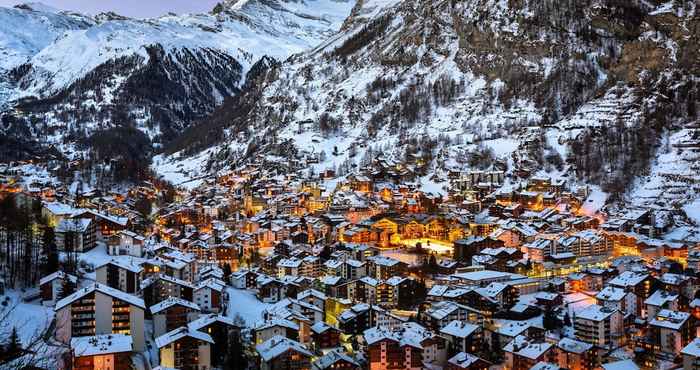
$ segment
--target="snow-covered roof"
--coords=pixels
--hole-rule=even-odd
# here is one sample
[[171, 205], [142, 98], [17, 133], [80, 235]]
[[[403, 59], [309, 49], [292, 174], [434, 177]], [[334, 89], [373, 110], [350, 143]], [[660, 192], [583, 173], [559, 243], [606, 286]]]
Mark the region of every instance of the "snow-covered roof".
[[547, 362], [540, 361], [529, 369], [530, 370], [558, 370], [562, 369], [561, 367], [556, 364]]
[[162, 335], [155, 339], [155, 343], [158, 348], [162, 348], [168, 345], [185, 337], [189, 337], [212, 344], [214, 344], [214, 341], [210, 335], [201, 331], [192, 329], [186, 326], [183, 326]]
[[237, 326], [231, 318], [224, 316], [216, 314], [206, 314], [201, 316], [195, 320], [188, 323], [188, 327], [192, 330], [200, 330], [209, 326], [214, 323], [218, 322], [230, 326]]
[[258, 323], [255, 329], [256, 331], [263, 330], [274, 327], [282, 327], [287, 328], [293, 330], [299, 330], [299, 325], [292, 321], [282, 318], [277, 317]]
[[480, 358], [476, 356], [469, 353], [461, 352], [455, 355], [448, 360], [448, 363], [457, 367], [467, 369], [473, 364], [480, 360]]
[[694, 338], [688, 345], [684, 347], [681, 351], [682, 354], [691, 356], [696, 357], [700, 357], [700, 338]]
[[54, 230], [59, 233], [73, 232], [77, 232], [82, 233], [86, 231], [92, 222], [92, 219], [79, 218], [81, 219], [65, 219], [60, 221]]
[[207, 279], [199, 282], [194, 286], [194, 290], [196, 291], [204, 288], [208, 288], [215, 291], [220, 292], [224, 290], [226, 283], [218, 279], [214, 278], [209, 278]]
[[643, 302], [646, 304], [661, 307], [665, 305], [668, 302], [672, 302], [679, 298], [678, 294], [671, 293], [666, 291], [662, 289], [658, 289], [650, 296]]
[[690, 280], [690, 277], [682, 275], [670, 273], [664, 273], [659, 279], [659, 281], [665, 284], [672, 285], [680, 285]]
[[66, 204], [58, 202], [44, 202], [42, 206], [55, 215], [71, 215], [76, 213], [81, 210]]
[[338, 350], [332, 350], [327, 353], [316, 360], [312, 365], [312, 370], [322, 370], [332, 368], [333, 365], [340, 361], [345, 361], [357, 367], [361, 366], [354, 359], [345, 353], [341, 350], [337, 349]]
[[523, 321], [511, 321], [497, 328], [497, 332], [502, 335], [510, 337], [516, 337], [521, 334], [525, 331], [531, 326], [529, 322]]
[[561, 349], [567, 352], [580, 354], [585, 352], [593, 348], [593, 345], [589, 343], [570, 338], [564, 337], [558, 342], [557, 346]]
[[77, 283], [78, 278], [75, 276], [66, 273], [62, 271], [57, 271], [55, 272], [50, 274], [40, 279], [39, 285], [43, 285], [52, 281], [56, 279], [62, 279], [62, 280], [66, 278], [70, 279], [71, 282], [76, 283]]
[[633, 360], [625, 360], [614, 362], [603, 364], [601, 365], [604, 370], [640, 370], [639, 366], [635, 364]]
[[674, 330], [680, 330], [683, 325], [690, 318], [690, 314], [686, 312], [674, 311], [666, 309], [662, 309], [657, 313], [656, 317], [650, 320], [649, 324], [653, 326], [661, 327]]
[[649, 276], [648, 274], [643, 274], [630, 271], [625, 271], [610, 281], [608, 284], [621, 287], [629, 287], [636, 286]]
[[143, 271], [143, 267], [141, 265], [134, 263], [134, 261], [130, 259], [112, 259], [105, 262], [96, 267], [100, 268], [110, 264], [115, 266], [135, 273], [139, 273]]
[[596, 295], [596, 299], [604, 301], [620, 301], [625, 297], [626, 293], [624, 289], [618, 287], [610, 286], [606, 286]]
[[56, 311], [89, 294], [96, 291], [99, 292], [141, 308], [145, 310], [146, 308], [144, 301], [138, 297], [99, 283], [95, 283], [86, 287], [78, 289], [76, 292], [58, 301], [54, 309]]
[[506, 281], [522, 279], [526, 278], [525, 276], [506, 272], [495, 271], [491, 270], [483, 270], [479, 271], [475, 271], [460, 273], [456, 273], [451, 275], [459, 279], [477, 283], [485, 281]]
[[400, 328], [390, 329], [383, 327], [375, 327], [365, 330], [363, 334], [365, 340], [368, 345], [374, 344], [383, 340], [390, 340], [396, 342], [401, 346], [410, 346], [416, 348], [423, 349], [422, 342], [426, 339], [434, 338], [434, 334], [419, 324], [411, 322], [407, 322], [402, 324]]
[[187, 300], [175, 297], [168, 297], [168, 298], [150, 307], [151, 313], [156, 314], [174, 306], [180, 306], [192, 309], [192, 310], [201, 311], [200, 307], [196, 304]]
[[595, 304], [593, 304], [581, 310], [576, 313], [576, 318], [577, 318], [599, 322], [604, 320], [611, 316], [617, 310]]
[[267, 362], [291, 350], [306, 356], [311, 357], [312, 353], [302, 344], [294, 340], [277, 335], [256, 346], [256, 350], [264, 361]]
[[381, 255], [379, 255], [375, 256], [367, 257], [368, 260], [371, 261], [377, 265], [390, 267], [393, 266], [397, 265], [401, 263], [400, 261], [390, 257]]
[[440, 330], [440, 333], [449, 335], [460, 338], [466, 338], [479, 329], [479, 326], [467, 323], [463, 321], [457, 320], [453, 320], [448, 324]]
[[337, 328], [333, 327], [322, 321], [319, 321], [310, 327], [311, 331], [317, 334], [321, 334], [329, 330], [338, 330]]
[[504, 351], [519, 355], [533, 360], [537, 359], [552, 348], [553, 344], [545, 342], [536, 342], [524, 336], [517, 336], [504, 347]]
[[313, 289], [307, 289], [297, 294], [297, 299], [302, 300], [305, 298], [310, 297], [314, 297], [325, 301], [327, 298], [325, 294], [317, 290]]
[[117, 334], [106, 334], [102, 335], [79, 337], [72, 337], [70, 345], [73, 353], [75, 357], [81, 357], [129, 352], [133, 351], [133, 341], [131, 335]]

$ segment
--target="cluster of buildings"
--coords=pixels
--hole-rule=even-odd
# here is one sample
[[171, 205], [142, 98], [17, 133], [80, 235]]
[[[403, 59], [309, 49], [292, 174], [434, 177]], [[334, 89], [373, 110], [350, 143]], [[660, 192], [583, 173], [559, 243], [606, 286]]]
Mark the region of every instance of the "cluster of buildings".
[[[59, 271], [40, 280], [41, 302], [54, 307], [56, 318], [55, 339], [71, 347], [70, 364], [79, 369], [123, 368], [137, 353], [158, 352], [150, 363], [165, 368], [210, 369], [223, 368], [229, 346], [222, 346], [222, 338], [241, 337], [251, 367], [265, 369], [514, 369], [700, 369], [698, 270], [700, 266], [699, 235], [674, 232], [680, 227], [691, 229], [680, 210], [634, 209], [603, 212], [588, 188], [573, 188], [561, 179], [532, 177], [516, 185], [503, 171], [450, 172], [444, 195], [433, 194], [401, 177], [412, 169], [384, 160], [372, 170], [349, 176], [327, 189], [321, 180], [271, 174], [260, 165], [242, 168], [207, 181], [193, 191], [177, 193], [172, 202], [159, 204], [158, 188], [147, 183], [123, 193], [105, 197], [95, 193], [63, 198], [50, 192], [29, 195], [42, 199], [42, 215], [55, 230], [58, 250], [89, 254], [104, 250], [101, 260], [71, 274]], [[134, 198], [153, 200], [152, 224], [134, 216]], [[254, 310], [253, 316], [240, 321], [236, 316]], [[67, 295], [62, 291], [69, 285], [77, 287]]]

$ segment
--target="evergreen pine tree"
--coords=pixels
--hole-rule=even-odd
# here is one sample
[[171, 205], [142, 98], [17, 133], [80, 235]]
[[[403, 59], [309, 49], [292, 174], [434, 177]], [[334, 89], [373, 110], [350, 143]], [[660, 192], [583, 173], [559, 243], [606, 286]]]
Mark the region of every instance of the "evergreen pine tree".
[[230, 264], [226, 263], [223, 263], [222, 269], [223, 273], [224, 281], [228, 281], [231, 274], [232, 274], [232, 270]]
[[12, 330], [9, 341], [6, 348], [6, 351], [10, 356], [18, 354], [22, 349], [22, 345], [17, 333], [16, 328], [17, 327], [13, 327]]
[[61, 289], [58, 295], [58, 298], [61, 299], [66, 297], [72, 294], [76, 291], [77, 287], [75, 283], [72, 282], [70, 278], [66, 277], [63, 282]]

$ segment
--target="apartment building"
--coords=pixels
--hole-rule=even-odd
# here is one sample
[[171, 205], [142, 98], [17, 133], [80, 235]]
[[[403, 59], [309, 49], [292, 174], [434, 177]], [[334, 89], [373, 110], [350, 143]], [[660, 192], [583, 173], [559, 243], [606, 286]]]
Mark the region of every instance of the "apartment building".
[[56, 339], [65, 344], [69, 344], [72, 338], [105, 334], [119, 334], [132, 335], [134, 351], [143, 351], [145, 346], [144, 329], [144, 312], [146, 307], [142, 299], [99, 283], [96, 283], [81, 289], [57, 302], [54, 309], [56, 313]]
[[618, 310], [602, 306], [596, 304], [588, 307], [580, 311], [576, 314], [574, 325], [577, 339], [591, 344], [599, 348], [613, 348], [624, 342], [623, 314]]

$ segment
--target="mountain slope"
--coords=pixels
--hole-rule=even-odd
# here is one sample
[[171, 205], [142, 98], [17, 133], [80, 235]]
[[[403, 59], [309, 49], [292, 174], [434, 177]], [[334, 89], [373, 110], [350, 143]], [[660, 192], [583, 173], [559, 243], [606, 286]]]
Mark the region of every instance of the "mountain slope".
[[64, 151], [71, 149], [75, 139], [66, 140], [66, 131], [89, 136], [92, 132], [117, 125], [129, 125], [144, 131], [156, 144], [166, 142], [192, 122], [205, 116], [227, 97], [236, 94], [250, 68], [263, 56], [282, 59], [313, 46], [338, 29], [353, 5], [348, 2], [327, 0], [289, 1], [250, 0], [246, 2], [221, 4], [214, 13], [163, 17], [154, 19], [131, 19], [112, 14], [101, 14], [74, 29], [61, 26], [74, 16], [67, 13], [45, 13], [24, 9], [0, 9], [0, 13], [15, 14], [18, 18], [16, 28], [28, 28], [35, 13], [41, 13], [48, 28], [56, 28], [56, 32], [37, 42], [27, 35], [18, 35], [14, 43], [7, 42], [9, 48], [18, 43], [28, 44], [0, 74], [0, 81], [4, 82], [6, 100], [15, 101], [16, 113], [12, 119], [13, 127], [4, 129], [6, 133], [31, 131], [34, 137], [55, 145], [72, 144], [63, 147]]
[[[435, 190], [434, 184], [444, 183], [446, 170], [484, 166], [490, 162], [477, 160], [485, 154], [493, 155], [508, 166], [510, 174], [533, 174], [540, 171], [555, 176], [571, 175], [602, 184], [607, 192], [619, 193], [633, 185], [628, 180], [647, 174], [660, 139], [695, 119], [698, 88], [698, 18], [695, 1], [646, 2], [606, 0], [568, 1], [487, 0], [447, 1], [406, 0], [402, 1], [360, 1], [339, 33], [316, 48], [269, 72], [248, 94], [251, 108], [211, 120], [218, 123], [201, 128], [216, 131], [226, 144], [213, 145], [209, 139], [171, 147], [172, 157], [156, 159], [171, 169], [184, 162], [194, 175], [192, 163], [199, 163], [199, 173], [221, 170], [266, 153], [277, 153], [282, 146], [290, 157], [323, 159], [313, 164], [314, 170], [334, 168], [342, 174], [370, 164], [379, 154], [412, 166], [416, 179]], [[594, 156], [587, 146], [602, 143], [601, 130], [619, 134], [620, 140], [604, 143], [612, 149]]]

